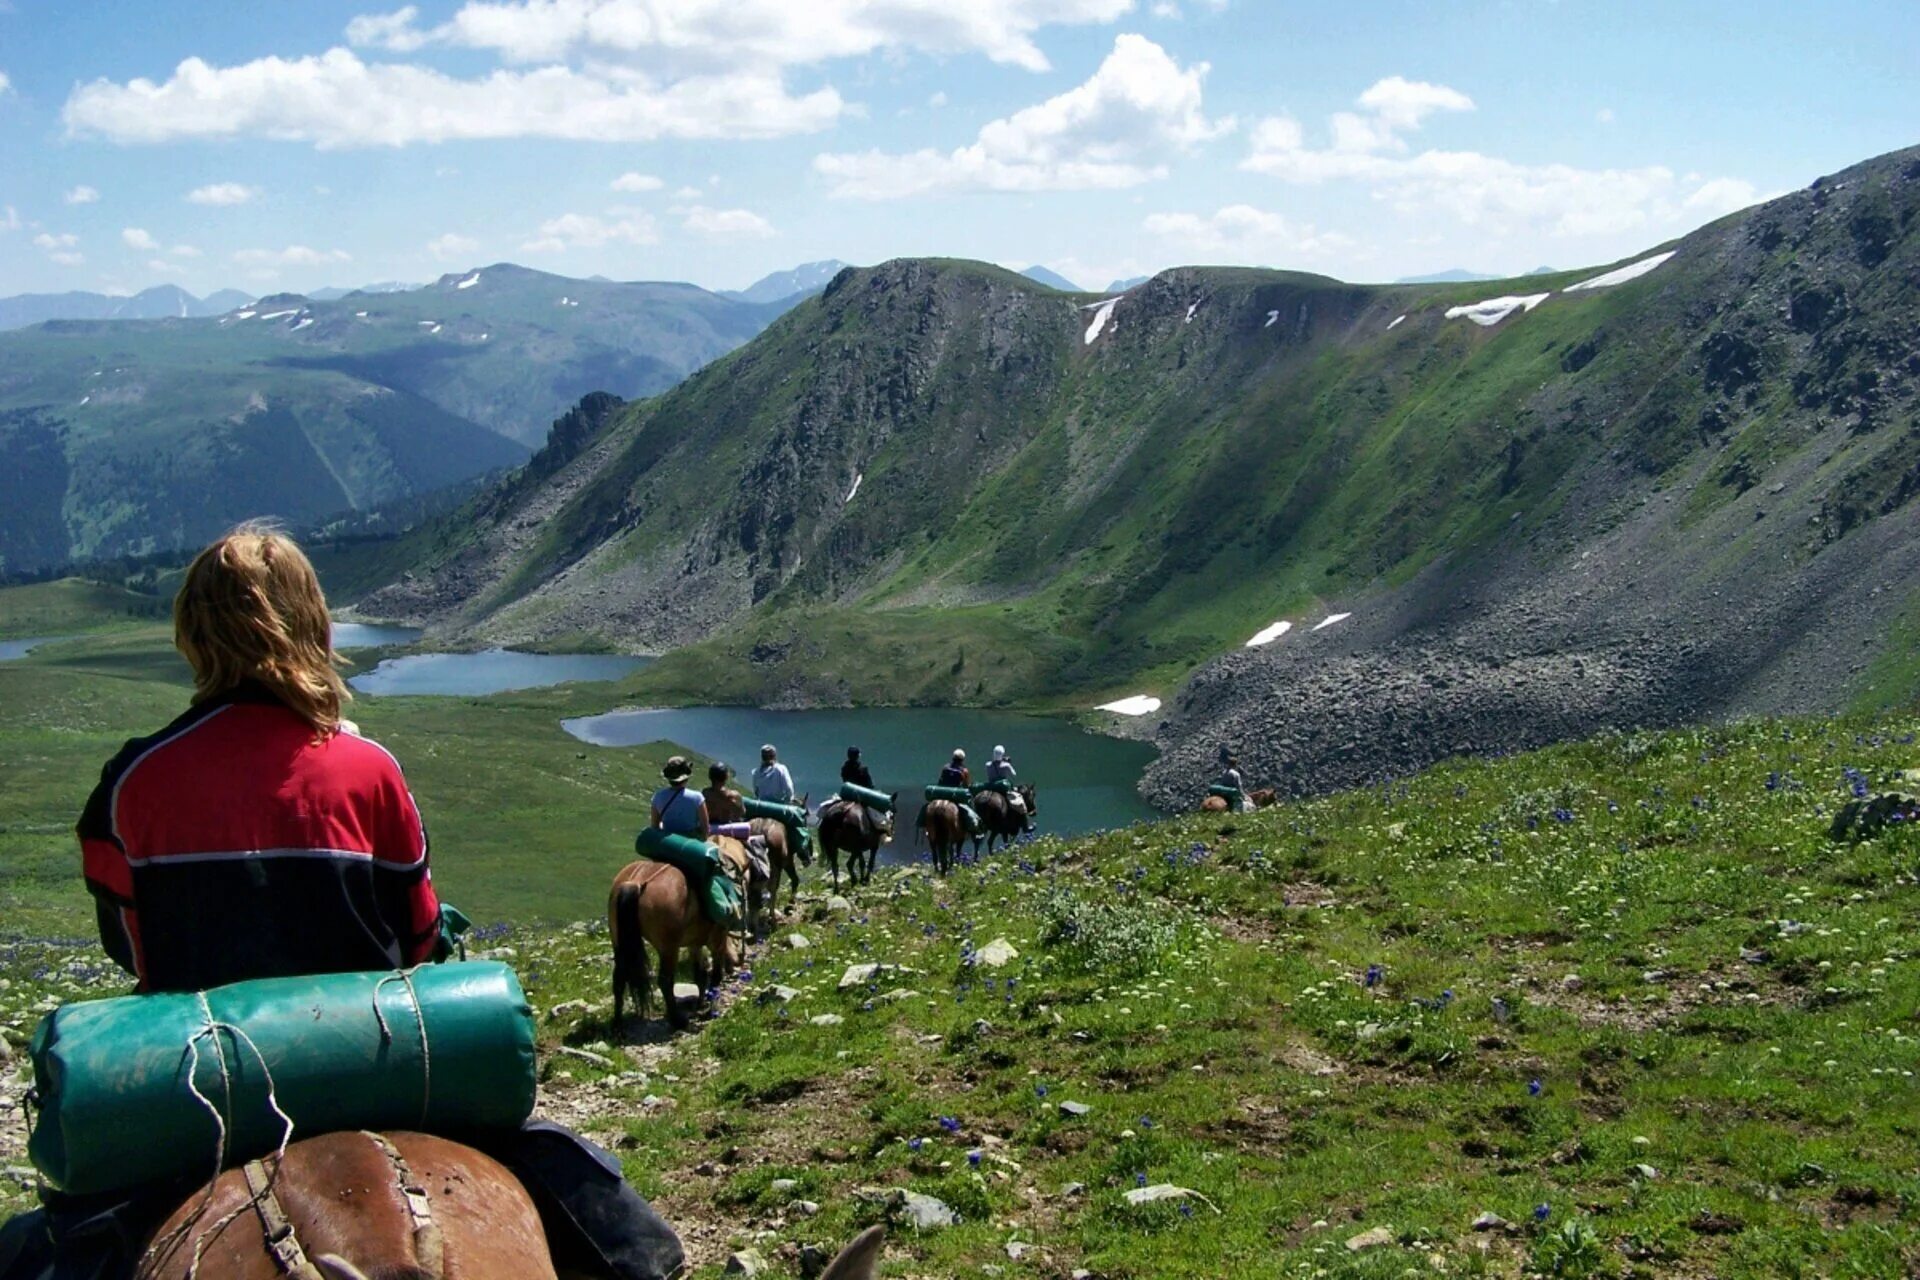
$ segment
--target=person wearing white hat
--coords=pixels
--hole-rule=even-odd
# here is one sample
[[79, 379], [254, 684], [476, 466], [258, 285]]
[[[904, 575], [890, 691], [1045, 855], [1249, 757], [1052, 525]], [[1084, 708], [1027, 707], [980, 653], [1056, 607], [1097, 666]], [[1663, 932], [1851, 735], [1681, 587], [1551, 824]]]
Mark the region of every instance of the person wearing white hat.
[[[1004, 782], [1011, 784], [1017, 775], [1004, 746], [996, 744], [986, 771], [986, 777], [989, 784]], [[1009, 785], [1006, 791], [1009, 803], [1021, 817], [1025, 830], [1033, 831], [1033, 824], [1027, 812], [1025, 800], [1018, 790]]]

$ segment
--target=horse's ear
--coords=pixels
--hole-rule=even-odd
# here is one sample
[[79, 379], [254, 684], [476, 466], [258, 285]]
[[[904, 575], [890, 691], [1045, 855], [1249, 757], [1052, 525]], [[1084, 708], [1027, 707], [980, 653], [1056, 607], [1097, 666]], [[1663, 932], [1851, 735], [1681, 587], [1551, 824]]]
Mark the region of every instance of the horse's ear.
[[869, 1228], [842, 1250], [821, 1275], [820, 1280], [871, 1280], [876, 1274], [876, 1267], [884, 1242], [884, 1228], [876, 1225]]

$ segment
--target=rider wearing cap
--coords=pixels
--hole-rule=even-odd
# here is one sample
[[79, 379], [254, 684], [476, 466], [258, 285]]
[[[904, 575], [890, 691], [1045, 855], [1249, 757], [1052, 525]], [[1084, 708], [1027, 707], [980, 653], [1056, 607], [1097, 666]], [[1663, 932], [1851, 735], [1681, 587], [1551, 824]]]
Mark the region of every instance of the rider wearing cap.
[[1027, 810], [1025, 797], [1011, 785], [1017, 775], [1004, 746], [995, 745], [985, 773], [989, 784], [1003, 782], [1009, 784], [1006, 794], [1010, 805], [1021, 818], [1024, 830], [1030, 832], [1034, 830], [1034, 825]]
[[966, 765], [966, 756], [964, 750], [956, 749], [952, 754], [950, 761], [940, 772], [938, 786], [964, 788], [971, 786], [971, 774]]

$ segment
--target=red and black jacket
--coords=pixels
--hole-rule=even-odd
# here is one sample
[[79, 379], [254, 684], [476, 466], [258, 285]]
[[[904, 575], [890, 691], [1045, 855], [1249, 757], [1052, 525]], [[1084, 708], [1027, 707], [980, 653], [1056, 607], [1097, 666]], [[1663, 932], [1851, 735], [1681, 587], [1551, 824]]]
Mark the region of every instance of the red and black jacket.
[[439, 904], [430, 878], [425, 827], [396, 760], [378, 744], [346, 732], [317, 740], [314, 728], [260, 685], [250, 684], [197, 705], [154, 736], [132, 740], [107, 764], [78, 824], [85, 878], [96, 900], [101, 941], [114, 961], [137, 977], [141, 991], [196, 990], [252, 978], [404, 967], [429, 959], [438, 935]]

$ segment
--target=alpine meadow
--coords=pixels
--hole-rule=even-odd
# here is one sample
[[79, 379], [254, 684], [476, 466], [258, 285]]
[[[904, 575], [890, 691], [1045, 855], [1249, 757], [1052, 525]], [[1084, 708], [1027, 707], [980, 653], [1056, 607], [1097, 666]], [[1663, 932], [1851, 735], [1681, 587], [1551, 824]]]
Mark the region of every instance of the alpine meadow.
[[1276, 0], [459, 0], [205, 11], [183, 0], [23, 3], [0, 10], [0, 1280], [836, 1280], [1501, 1277], [1517, 1280], [1873, 1280], [1920, 1275], [1920, 38], [1920, 12], [1883, 0], [1811, 6], [1284, 4]]

